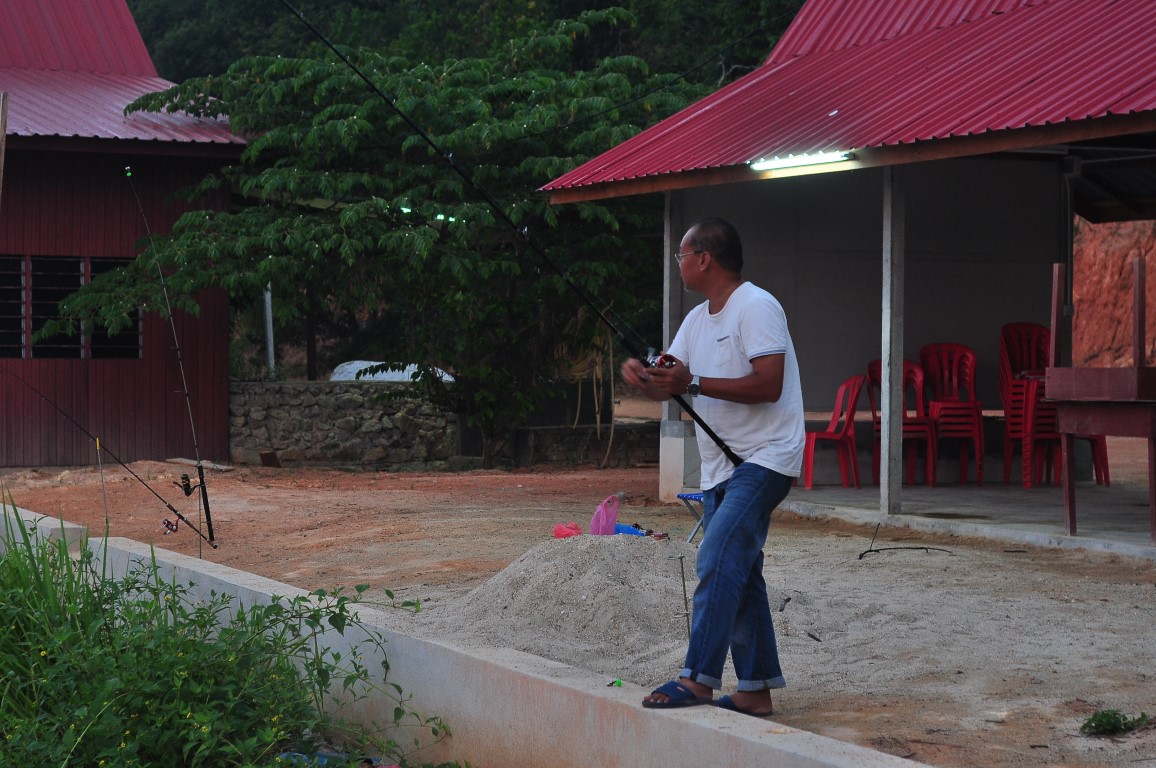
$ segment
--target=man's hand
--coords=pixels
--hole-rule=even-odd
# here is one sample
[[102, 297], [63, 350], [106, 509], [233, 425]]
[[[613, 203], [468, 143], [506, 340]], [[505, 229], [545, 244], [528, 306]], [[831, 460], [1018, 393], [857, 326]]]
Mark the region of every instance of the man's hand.
[[673, 365], [646, 368], [638, 358], [629, 358], [621, 365], [621, 374], [624, 381], [634, 387], [648, 399], [659, 401], [665, 400], [674, 395], [684, 394], [691, 380], [691, 374], [688, 368], [680, 361], [666, 354], [665, 361], [673, 361]]
[[[738, 378], [702, 378], [701, 383], [705, 395], [717, 399], [744, 404], [776, 402], [782, 394], [785, 360], [785, 354], [774, 354], [758, 357], [751, 361], [753, 372]], [[692, 377], [691, 372], [683, 362], [666, 355], [667, 360], [673, 360], [673, 365], [647, 368], [637, 359], [631, 358], [624, 362], [621, 369], [623, 380], [635, 387], [647, 398], [658, 401], [665, 400], [672, 396], [685, 394]]]

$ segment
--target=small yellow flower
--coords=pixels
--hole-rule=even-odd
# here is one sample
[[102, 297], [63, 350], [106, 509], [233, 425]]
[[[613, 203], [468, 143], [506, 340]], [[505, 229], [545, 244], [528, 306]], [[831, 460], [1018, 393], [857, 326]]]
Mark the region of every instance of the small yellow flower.
[[47, 651], [45, 650], [41, 650], [40, 652], [40, 656], [42, 657], [46, 657], [47, 655]]

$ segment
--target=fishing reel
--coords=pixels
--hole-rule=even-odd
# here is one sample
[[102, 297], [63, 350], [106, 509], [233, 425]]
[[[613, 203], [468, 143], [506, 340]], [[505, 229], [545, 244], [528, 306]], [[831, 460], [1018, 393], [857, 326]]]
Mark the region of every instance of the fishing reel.
[[190, 477], [187, 473], [181, 475], [181, 479], [180, 483], [174, 482], [173, 484], [179, 486], [186, 497], [191, 496], [193, 492], [199, 488], [199, 484], [195, 486], [191, 483]]
[[653, 350], [649, 350], [647, 355], [643, 359], [644, 367], [653, 368], [670, 368], [675, 366], [677, 362], [675, 358], [665, 353], [657, 353]]
[[[180, 478], [180, 482], [173, 481], [173, 485], [178, 486], [186, 497], [190, 496], [199, 489], [204, 488], [204, 483], [203, 476], [198, 484], [194, 484], [187, 473], [183, 473]], [[169, 505], [170, 510], [177, 514], [177, 520], [171, 521], [167, 518], [162, 520], [165, 535], [173, 534], [178, 532], [180, 521], [184, 519], [180, 515], [174, 508]], [[207, 539], [214, 548], [217, 546], [212, 539]], [[192, 525], [185, 519], [186, 524]], [[205, 499], [206, 503], [207, 508], [207, 499]]]
[[[185, 496], [188, 497], [200, 486], [194, 486], [191, 481], [190, 477], [187, 473], [181, 475], [180, 483], [173, 481], [173, 485], [181, 489]], [[167, 518], [162, 520], [162, 524], [165, 530], [163, 535], [178, 533], [180, 518], [175, 521], [171, 521]]]

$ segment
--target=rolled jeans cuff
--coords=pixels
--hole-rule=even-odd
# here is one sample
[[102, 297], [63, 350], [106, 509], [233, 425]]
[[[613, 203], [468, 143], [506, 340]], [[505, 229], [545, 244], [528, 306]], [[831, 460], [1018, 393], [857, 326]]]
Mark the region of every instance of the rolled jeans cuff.
[[749, 681], [739, 680], [736, 689], [740, 692], [753, 692], [771, 689], [779, 689], [787, 687], [787, 683], [784, 676], [780, 676], [767, 680]]

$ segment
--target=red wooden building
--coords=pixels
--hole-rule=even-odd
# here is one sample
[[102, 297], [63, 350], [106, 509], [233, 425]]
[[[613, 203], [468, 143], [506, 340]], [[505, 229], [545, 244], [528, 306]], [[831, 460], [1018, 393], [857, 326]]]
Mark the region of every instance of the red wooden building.
[[[177, 315], [175, 328], [155, 314], [140, 314], [131, 330], [110, 337], [98, 332], [33, 344], [32, 335], [55, 313], [58, 302], [97, 274], [148, 251], [148, 233], [165, 233], [186, 209], [222, 206], [227, 200], [201, 201], [195, 206], [177, 199], [173, 194], [239, 154], [243, 143], [224, 124], [177, 115], [124, 114], [125, 106], [140, 96], [172, 85], [158, 76], [124, 0], [6, 0], [0, 6], [0, 93], [5, 94], [6, 124], [0, 157], [0, 466], [84, 465], [97, 463], [96, 441], [122, 460], [181, 458], [228, 459], [228, 306], [224, 295], [205, 295], [199, 319]], [[188, 400], [178, 359], [178, 348], [187, 384]]]

